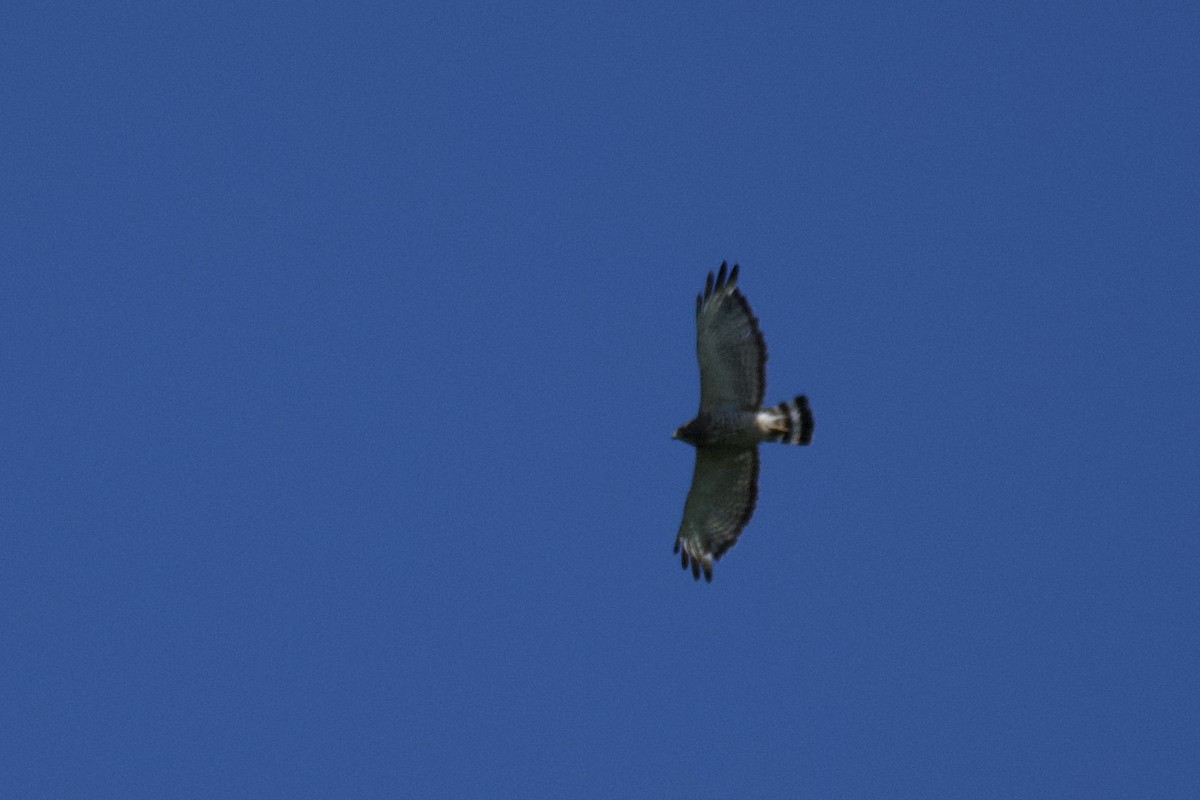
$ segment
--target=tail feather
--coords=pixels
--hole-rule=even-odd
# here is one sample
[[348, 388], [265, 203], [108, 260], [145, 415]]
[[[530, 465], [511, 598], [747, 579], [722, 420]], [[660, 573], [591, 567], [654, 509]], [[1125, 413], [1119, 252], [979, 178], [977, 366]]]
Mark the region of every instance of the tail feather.
[[814, 428], [814, 419], [806, 396], [798, 395], [793, 400], [782, 402], [770, 410], [776, 412], [775, 431], [770, 440], [791, 444], [808, 445], [811, 441]]

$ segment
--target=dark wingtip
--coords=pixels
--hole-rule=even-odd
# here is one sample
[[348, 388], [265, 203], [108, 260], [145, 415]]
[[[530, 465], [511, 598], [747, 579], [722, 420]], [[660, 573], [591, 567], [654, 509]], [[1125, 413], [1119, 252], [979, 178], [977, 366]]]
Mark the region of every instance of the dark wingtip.
[[724, 287], [726, 283], [727, 266], [727, 262], [723, 261], [720, 266], [717, 274], [715, 286], [718, 290]]
[[675, 553], [679, 553], [680, 549], [680, 540], [677, 538], [675, 541], [673, 551]]
[[807, 445], [811, 442], [815, 425], [814, 417], [809, 406], [807, 398], [804, 394], [795, 398], [795, 402], [799, 408], [801, 416], [801, 429], [799, 439], [800, 443]]
[[706, 564], [704, 566], [704, 575], [706, 582], [711, 583], [712, 581], [712, 570], [710, 565]]
[[740, 266], [735, 263], [727, 279], [727, 285], [733, 286], [736, 282], [738, 277]]
[[691, 565], [691, 569], [693, 574], [694, 580], [699, 580], [700, 572], [699, 564], [697, 560], [693, 558]]
[[714, 274], [710, 271], [707, 276], [705, 288], [703, 296], [706, 299], [711, 296], [714, 285]]

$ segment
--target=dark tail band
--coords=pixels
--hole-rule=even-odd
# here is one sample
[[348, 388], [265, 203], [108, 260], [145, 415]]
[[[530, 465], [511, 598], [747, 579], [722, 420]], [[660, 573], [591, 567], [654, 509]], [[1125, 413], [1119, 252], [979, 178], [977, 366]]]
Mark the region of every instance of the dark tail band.
[[807, 445], [811, 442], [814, 428], [814, 418], [805, 395], [798, 395], [791, 401], [780, 403], [775, 409], [780, 413], [786, 428], [778, 441], [786, 443]]

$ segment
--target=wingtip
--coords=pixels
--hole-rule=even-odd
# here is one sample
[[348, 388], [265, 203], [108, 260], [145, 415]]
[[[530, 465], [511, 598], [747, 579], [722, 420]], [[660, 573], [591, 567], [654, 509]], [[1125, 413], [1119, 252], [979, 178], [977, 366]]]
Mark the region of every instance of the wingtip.
[[697, 314], [698, 316], [705, 301], [712, 297], [714, 293], [718, 293], [727, 288], [731, 288], [735, 285], [739, 275], [740, 265], [735, 263], [730, 269], [727, 261], [722, 261], [716, 273], [710, 272], [708, 273], [704, 290], [698, 297], [697, 304]]
[[712, 583], [714, 554], [707, 552], [694, 552], [689, 548], [689, 544], [677, 537], [674, 551], [680, 554], [680, 561], [682, 569], [686, 571], [690, 569], [694, 580], [699, 581], [702, 576], [706, 582]]

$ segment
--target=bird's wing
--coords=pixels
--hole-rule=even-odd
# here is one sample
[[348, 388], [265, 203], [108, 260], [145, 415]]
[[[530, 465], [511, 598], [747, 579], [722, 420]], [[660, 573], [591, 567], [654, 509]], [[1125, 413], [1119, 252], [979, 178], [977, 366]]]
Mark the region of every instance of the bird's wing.
[[707, 581], [712, 579], [712, 563], [734, 544], [753, 512], [757, 498], [758, 458], [757, 447], [740, 449], [705, 447], [698, 447], [691, 487], [688, 493], [679, 533], [675, 542], [675, 552], [680, 553], [684, 569], [691, 568], [694, 577], [698, 579], [702, 571]]
[[759, 409], [764, 394], [766, 347], [755, 318], [745, 298], [736, 287], [738, 272], [737, 264], [726, 276], [726, 264], [722, 263], [716, 278], [710, 271], [704, 292], [697, 296], [697, 354], [699, 363], [701, 389], [700, 412], [710, 411], [721, 406], [734, 406], [746, 409]]

